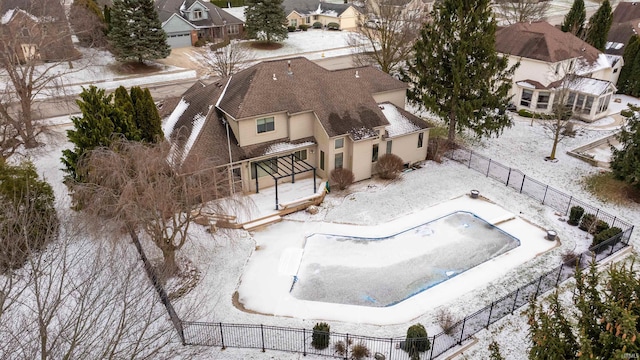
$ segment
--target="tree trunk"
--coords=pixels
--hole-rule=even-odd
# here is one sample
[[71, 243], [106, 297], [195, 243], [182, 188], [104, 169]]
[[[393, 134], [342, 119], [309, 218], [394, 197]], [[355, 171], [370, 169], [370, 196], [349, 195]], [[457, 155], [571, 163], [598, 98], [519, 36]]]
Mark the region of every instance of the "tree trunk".
[[176, 260], [175, 255], [176, 251], [172, 248], [165, 248], [161, 248], [164, 260], [162, 271], [164, 276], [169, 277], [173, 275], [178, 273], [179, 269]]
[[554, 133], [553, 144], [550, 156], [549, 155], [549, 160], [555, 160], [556, 151], [557, 149], [557, 145], [559, 141], [560, 133], [562, 129], [562, 125], [560, 120], [558, 119], [555, 126]]
[[450, 144], [455, 142], [456, 128], [456, 120], [455, 113], [451, 112], [449, 116], [448, 140]]

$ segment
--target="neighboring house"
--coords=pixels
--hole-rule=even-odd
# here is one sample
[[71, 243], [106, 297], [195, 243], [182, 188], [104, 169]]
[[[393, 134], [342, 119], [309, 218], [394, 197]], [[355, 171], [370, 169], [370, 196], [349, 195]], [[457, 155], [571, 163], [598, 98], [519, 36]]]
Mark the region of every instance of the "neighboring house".
[[244, 27], [244, 23], [239, 19], [206, 0], [156, 0], [156, 6], [163, 29], [167, 35], [169, 45], [173, 48], [186, 47], [195, 45], [198, 40], [203, 40], [215, 42], [221, 42], [228, 39], [239, 38], [243, 37]]
[[71, 37], [71, 32], [65, 14], [65, 10], [59, 1], [39, 0], [1, 0], [0, 5], [0, 34], [2, 46], [0, 50], [0, 56], [11, 56], [15, 61], [24, 62], [28, 60], [38, 60], [46, 62], [52, 62], [73, 60], [80, 57], [80, 53], [74, 48]]
[[284, 0], [283, 6], [287, 15], [288, 25], [298, 28], [301, 25], [307, 25], [311, 26], [316, 22], [321, 23], [323, 27], [330, 23], [337, 23], [340, 30], [351, 30], [356, 28], [358, 23], [358, 19], [361, 14], [362, 8], [354, 3], [333, 3], [314, 0]]
[[607, 37], [607, 42], [605, 48], [606, 54], [623, 55], [624, 48], [633, 35], [637, 35], [640, 30], [640, 5], [636, 2], [620, 2], [616, 7], [612, 14], [612, 24]]
[[[243, 192], [252, 192], [281, 182], [315, 175], [327, 179], [334, 168], [346, 168], [354, 173], [356, 181], [369, 178], [375, 173], [375, 165], [379, 157], [386, 153], [398, 155], [407, 167], [426, 158], [429, 128], [425, 122], [404, 110], [407, 85], [371, 66], [329, 71], [301, 56], [292, 59], [262, 62], [229, 77], [208, 85], [199, 82], [187, 91], [164, 122], [164, 132], [172, 144], [172, 162], [182, 164], [185, 172], [230, 165], [235, 183], [241, 183]], [[192, 164], [198, 164], [196, 168], [189, 168]]]
[[545, 22], [536, 22], [532, 23], [519, 23], [500, 29], [496, 32], [496, 51], [509, 58], [509, 66], [520, 63], [513, 77], [513, 85], [511, 90], [512, 100], [518, 110], [525, 109], [535, 113], [551, 114], [553, 105], [561, 91], [569, 91], [565, 102], [572, 108], [574, 116], [588, 122], [594, 121], [608, 115], [608, 107], [611, 99], [616, 90], [616, 84], [622, 64], [622, 57], [614, 55], [606, 55], [572, 34], [563, 32], [559, 29]]

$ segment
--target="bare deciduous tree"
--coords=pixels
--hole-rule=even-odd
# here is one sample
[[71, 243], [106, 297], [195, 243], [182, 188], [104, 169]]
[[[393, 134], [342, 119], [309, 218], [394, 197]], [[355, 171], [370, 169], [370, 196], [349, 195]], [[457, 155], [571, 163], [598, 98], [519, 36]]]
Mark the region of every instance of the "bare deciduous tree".
[[62, 79], [65, 74], [79, 70], [72, 68], [70, 61], [79, 56], [72, 45], [64, 9], [60, 1], [32, 1], [27, 9], [3, 9], [9, 2], [0, 2], [0, 9], [7, 18], [0, 25], [0, 109], [0, 157], [5, 159], [14, 154], [21, 147], [32, 148], [37, 146], [37, 136], [47, 130], [47, 125], [34, 114], [33, 105], [37, 98], [61, 96]]
[[255, 60], [255, 54], [241, 42], [236, 40], [231, 40], [227, 46], [217, 49], [208, 49], [197, 59], [206, 67], [208, 71], [221, 78], [225, 78], [251, 65], [251, 62]]
[[506, 25], [509, 25], [521, 22], [531, 22], [544, 21], [550, 5], [550, 1], [540, 0], [494, 0], [493, 10], [498, 20]]
[[375, 65], [387, 73], [393, 73], [397, 71], [398, 66], [405, 62], [410, 56], [414, 42], [417, 38], [423, 23], [427, 18], [427, 12], [423, 2], [411, 2], [407, 4], [400, 4], [394, 0], [374, 0], [366, 2], [365, 14], [358, 18], [356, 30], [348, 37], [348, 43], [353, 49], [354, 61], [357, 66]]
[[[10, 358], [31, 359], [94, 359], [155, 358], [168, 359], [184, 354], [185, 350], [179, 344], [175, 329], [167, 319], [167, 312], [157, 298], [155, 290], [147, 278], [137, 254], [129, 243], [105, 241], [102, 231], [100, 239], [92, 238], [80, 220], [69, 215], [61, 220], [60, 236], [45, 249], [31, 252], [27, 261], [23, 267], [0, 274], [0, 354], [11, 354]], [[26, 215], [17, 220], [27, 227], [32, 220]]]
[[[176, 261], [176, 252], [182, 248], [188, 238], [189, 228], [195, 217], [199, 215], [204, 206], [208, 205], [208, 211], [216, 211], [215, 204], [205, 204], [204, 201], [231, 196], [227, 177], [192, 176], [178, 174], [168, 160], [172, 149], [167, 143], [153, 144], [144, 144], [132, 141], [120, 140], [114, 142], [110, 148], [101, 148], [90, 151], [81, 159], [79, 168], [87, 182], [72, 185], [79, 202], [85, 211], [114, 220], [124, 226], [133, 235], [140, 228], [161, 251], [164, 259], [163, 270], [165, 275], [170, 276], [175, 275], [180, 270]], [[229, 197], [234, 207], [242, 208], [244, 200], [240, 197]]]

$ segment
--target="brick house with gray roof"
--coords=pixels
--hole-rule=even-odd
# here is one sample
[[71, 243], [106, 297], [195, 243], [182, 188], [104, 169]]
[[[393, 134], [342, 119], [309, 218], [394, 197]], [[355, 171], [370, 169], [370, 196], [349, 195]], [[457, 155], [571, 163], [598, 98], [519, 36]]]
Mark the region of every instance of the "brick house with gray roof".
[[[332, 169], [343, 167], [352, 170], [357, 181], [369, 178], [375, 173], [375, 165], [380, 155], [387, 153], [398, 155], [407, 166], [423, 161], [426, 157], [429, 127], [426, 122], [404, 110], [407, 84], [371, 67], [360, 67], [341, 70], [327, 70], [303, 57], [289, 59], [262, 62], [229, 77], [210, 84], [199, 82], [187, 91], [164, 121], [164, 130], [172, 145], [173, 162], [186, 165], [185, 172], [194, 171], [206, 167], [231, 167], [236, 182], [242, 185], [242, 190], [248, 192], [271, 186], [291, 167], [309, 170], [295, 176], [299, 178], [316, 175], [327, 180]], [[290, 181], [283, 175], [281, 181]]]
[[518, 110], [525, 109], [534, 113], [550, 114], [553, 110], [553, 104], [560, 99], [572, 108], [574, 117], [590, 122], [609, 115], [608, 106], [616, 89], [616, 84], [623, 59], [619, 56], [604, 54], [581, 39], [545, 22], [534, 22], [532, 23], [518, 23], [499, 29], [496, 33], [496, 51], [509, 59], [509, 66], [520, 63], [512, 78], [513, 83], [511, 91], [512, 99]]
[[80, 54], [74, 47], [71, 37], [71, 33], [62, 4], [58, 1], [38, 0], [1, 0], [0, 5], [0, 34], [2, 46], [0, 50], [0, 56], [4, 58], [12, 58], [12, 62], [23, 62], [30, 60], [49, 62], [67, 61], [79, 58]]

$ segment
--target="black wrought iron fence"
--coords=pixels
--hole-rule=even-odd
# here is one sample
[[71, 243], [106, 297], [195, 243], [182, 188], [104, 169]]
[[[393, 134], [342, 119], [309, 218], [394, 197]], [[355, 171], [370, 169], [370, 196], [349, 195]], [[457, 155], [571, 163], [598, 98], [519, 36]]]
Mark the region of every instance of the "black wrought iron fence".
[[[529, 303], [533, 299], [556, 287], [564, 281], [574, 276], [577, 267], [585, 268], [592, 261], [599, 262], [627, 246], [634, 228], [631, 224], [532, 178], [527, 176], [519, 170], [510, 168], [483, 156], [466, 149], [456, 149], [446, 156], [492, 178], [521, 193], [525, 194], [566, 215], [572, 206], [581, 206], [588, 213], [605, 222], [611, 227], [617, 226], [622, 232], [571, 259], [566, 259], [556, 268], [540, 276], [461, 320], [450, 328], [429, 338], [431, 346], [426, 352], [420, 353], [420, 359], [427, 360], [434, 359], [462, 343], [478, 332]], [[371, 357], [377, 360], [410, 359], [409, 353], [405, 349], [405, 337], [383, 338], [331, 332], [329, 345], [323, 349], [316, 349], [312, 344], [313, 329], [306, 329], [247, 324], [234, 324], [181, 321], [181, 326], [176, 328], [183, 332], [183, 344], [258, 349], [262, 351], [271, 350], [318, 355], [332, 358], [349, 359], [357, 345], [365, 346]]]

